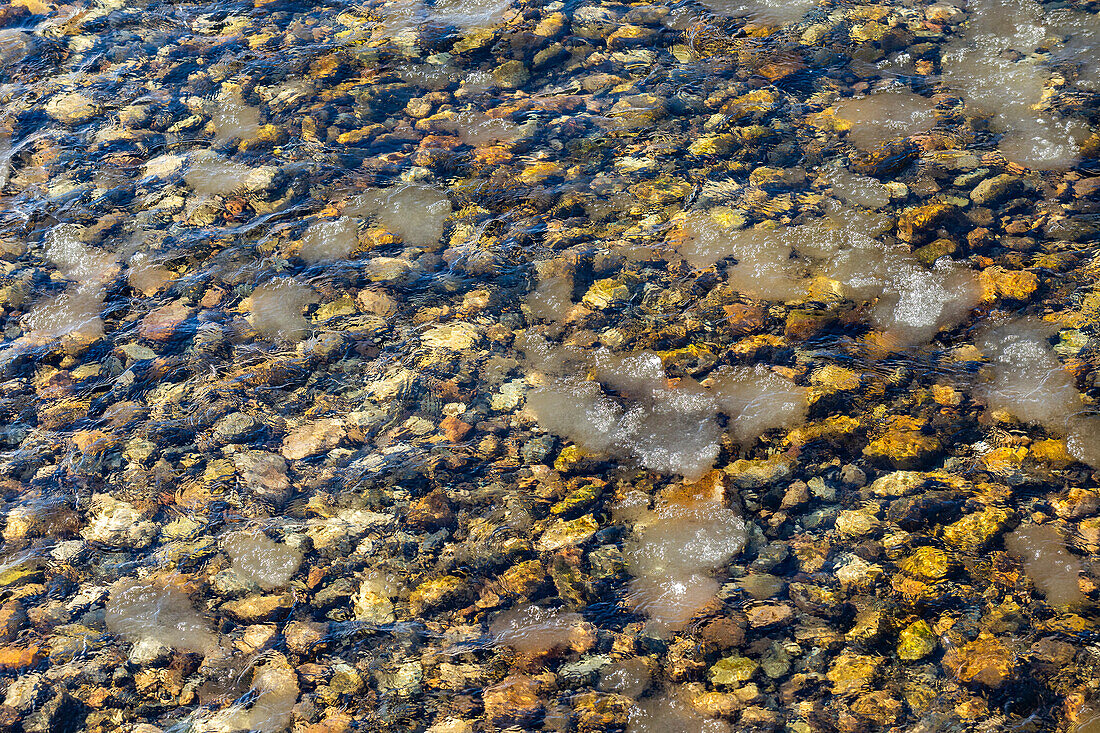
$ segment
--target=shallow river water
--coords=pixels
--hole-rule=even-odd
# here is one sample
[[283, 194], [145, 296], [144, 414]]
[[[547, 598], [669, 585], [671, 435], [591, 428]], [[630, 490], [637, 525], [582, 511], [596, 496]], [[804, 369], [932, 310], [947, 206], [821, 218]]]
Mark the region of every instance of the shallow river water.
[[1082, 1], [992, 0], [686, 0], [662, 3], [499, 0], [234, 1], [10, 0], [0, 17], [0, 729], [26, 733], [280, 733], [545, 731], [659, 733], [934, 731], [1100, 732], [1100, 4]]

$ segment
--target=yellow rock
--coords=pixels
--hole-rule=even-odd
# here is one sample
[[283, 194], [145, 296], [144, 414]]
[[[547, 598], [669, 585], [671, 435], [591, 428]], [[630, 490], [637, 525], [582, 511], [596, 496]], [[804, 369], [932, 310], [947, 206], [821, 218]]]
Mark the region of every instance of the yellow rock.
[[810, 114], [805, 117], [805, 122], [812, 127], [825, 132], [833, 131], [838, 132], [846, 131], [851, 129], [852, 124], [849, 120], [837, 116], [835, 109], [831, 108], [821, 112]]
[[891, 726], [897, 722], [902, 712], [902, 703], [888, 692], [881, 690], [876, 690], [860, 696], [851, 706], [852, 711], [861, 718], [868, 719], [881, 726]]
[[899, 469], [914, 468], [941, 450], [941, 443], [934, 434], [925, 434], [921, 429], [926, 425], [926, 421], [903, 415], [895, 415], [887, 418], [887, 428], [885, 432], [866, 447], [863, 452], [866, 457], [881, 463], [886, 462]]
[[838, 365], [829, 363], [816, 370], [810, 377], [811, 384], [815, 386], [821, 394], [832, 394], [838, 392], [859, 390], [861, 379], [859, 373]]
[[794, 429], [783, 438], [783, 445], [802, 445], [815, 440], [824, 440], [832, 442], [838, 442], [853, 435], [859, 429], [859, 420], [848, 416], [839, 415], [829, 417], [822, 421], [807, 424]]
[[520, 173], [519, 180], [526, 184], [536, 184], [554, 176], [559, 176], [563, 174], [563, 169], [561, 165], [554, 161], [539, 161], [530, 164]]
[[833, 686], [832, 690], [835, 695], [842, 695], [856, 692], [870, 684], [878, 668], [883, 662], [882, 658], [845, 652], [836, 661], [827, 673], [827, 677]]
[[1010, 510], [1000, 507], [988, 507], [982, 511], [965, 516], [944, 528], [943, 540], [954, 549], [964, 552], [975, 552], [984, 548], [1001, 532], [1011, 515]]
[[339, 67], [340, 61], [335, 55], [327, 55], [314, 60], [310, 65], [310, 73], [313, 78], [326, 78], [335, 74]]
[[981, 271], [979, 278], [980, 286], [982, 291], [981, 300], [986, 303], [991, 303], [1000, 298], [1007, 298], [1017, 300], [1026, 300], [1038, 289], [1038, 277], [1032, 272], [1024, 270], [1009, 270], [1000, 266], [990, 266]]
[[565, 447], [560, 452], [554, 463], [554, 470], [561, 472], [569, 472], [580, 463], [584, 460], [593, 456], [594, 454], [588, 452], [577, 445], [573, 444]]
[[233, 462], [227, 459], [219, 459], [208, 462], [204, 470], [203, 479], [204, 483], [217, 483], [231, 479], [235, 474], [235, 468]]
[[1030, 447], [1030, 454], [1034, 459], [1055, 464], [1055, 467], [1066, 467], [1075, 460], [1069, 453], [1064, 439], [1046, 439], [1034, 442]]
[[964, 683], [977, 683], [992, 688], [999, 688], [1012, 674], [1015, 664], [1015, 655], [999, 641], [987, 632], [983, 632], [977, 639], [961, 647], [953, 647], [948, 649], [943, 658], [943, 666]]
[[948, 385], [941, 385], [937, 384], [932, 386], [930, 390], [934, 401], [938, 404], [946, 406], [958, 406], [962, 400], [962, 393]]
[[1010, 473], [1019, 468], [1028, 453], [1028, 448], [1021, 446], [1016, 447], [1008, 446], [1002, 446], [982, 455], [980, 460], [986, 469], [994, 473]]
[[757, 89], [735, 98], [725, 103], [722, 110], [726, 115], [737, 116], [752, 113], [773, 111], [779, 107], [779, 99], [775, 93], [766, 89]]
[[907, 242], [917, 242], [924, 238], [926, 234], [957, 213], [958, 207], [953, 204], [942, 202], [933, 202], [915, 207], [904, 211], [898, 220], [898, 237]]
[[500, 584], [503, 590], [521, 597], [527, 597], [547, 580], [546, 570], [539, 560], [530, 560], [518, 564], [505, 571], [500, 578]]
[[955, 568], [956, 564], [945, 552], [937, 548], [926, 546], [917, 549], [910, 556], [899, 563], [899, 568], [905, 573], [915, 578], [928, 581], [935, 581], [944, 578]]
[[41, 0], [12, 0], [11, 5], [14, 7], [25, 7], [31, 14], [40, 15], [48, 13], [56, 6], [51, 3], [44, 2]]
[[901, 631], [897, 648], [898, 658], [910, 661], [921, 659], [932, 653], [937, 643], [937, 637], [927, 622], [922, 619], [914, 622]]
[[647, 181], [631, 186], [629, 190], [638, 198], [649, 203], [660, 204], [672, 203], [683, 199], [694, 190], [694, 186], [686, 181], [674, 179]]
[[856, 510], [844, 510], [839, 513], [835, 522], [835, 528], [840, 534], [848, 536], [861, 536], [869, 534], [879, 527], [879, 520], [869, 513]]
[[718, 155], [727, 154], [738, 145], [738, 138], [731, 134], [721, 134], [717, 135], [700, 137], [689, 145], [689, 152], [694, 155]]
[[588, 514], [576, 519], [567, 521], [559, 519], [551, 522], [538, 540], [536, 547], [539, 551], [552, 551], [585, 543], [595, 534], [599, 527], [598, 523], [592, 515]]
[[630, 299], [630, 291], [628, 287], [619, 281], [609, 278], [595, 281], [582, 298], [582, 304], [595, 310], [600, 310], [622, 304]]
[[352, 144], [360, 142], [369, 137], [375, 133], [375, 126], [371, 125], [342, 133], [337, 136], [337, 142], [341, 144]]
[[462, 578], [455, 576], [443, 576], [430, 579], [421, 584], [409, 594], [409, 603], [412, 611], [416, 614], [420, 614], [426, 609], [440, 605], [448, 600], [457, 596], [465, 586], [465, 582]]

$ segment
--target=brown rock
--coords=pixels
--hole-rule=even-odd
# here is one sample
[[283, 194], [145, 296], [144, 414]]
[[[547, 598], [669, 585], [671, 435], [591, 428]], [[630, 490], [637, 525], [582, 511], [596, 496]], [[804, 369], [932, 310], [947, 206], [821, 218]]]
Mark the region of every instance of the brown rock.
[[345, 434], [344, 426], [341, 421], [330, 418], [325, 418], [301, 425], [283, 439], [282, 454], [287, 459], [296, 460], [305, 458], [329, 451], [339, 445]]
[[455, 517], [445, 493], [441, 489], [436, 489], [412, 503], [406, 516], [407, 523], [414, 528], [428, 531], [432, 531], [444, 527], [448, 527], [454, 525]]
[[1055, 637], [1045, 637], [1031, 645], [1031, 651], [1033, 658], [1038, 665], [1045, 667], [1048, 672], [1056, 672], [1073, 661], [1077, 650], [1074, 645], [1060, 640]]
[[144, 317], [139, 328], [139, 335], [145, 339], [158, 342], [166, 342], [172, 339], [185, 321], [193, 315], [193, 309], [179, 301], [175, 301], [152, 311]]
[[535, 724], [543, 717], [544, 705], [539, 696], [539, 686], [536, 680], [525, 676], [511, 676], [484, 691], [483, 698], [486, 718], [493, 724], [500, 727], [506, 727], [511, 725], [530, 726]]
[[234, 466], [239, 473], [242, 481], [246, 487], [261, 497], [281, 503], [288, 497], [291, 487], [290, 481], [287, 475], [287, 463], [281, 456], [263, 451], [250, 450], [236, 453], [233, 457]]
[[28, 619], [27, 614], [22, 604], [17, 600], [6, 602], [0, 609], [0, 643], [7, 643], [12, 641], [17, 637], [19, 632], [26, 624]]
[[766, 323], [766, 311], [763, 305], [735, 303], [721, 307], [725, 317], [722, 327], [735, 335], [741, 335], [761, 329]]
[[833, 324], [836, 320], [836, 316], [829, 312], [821, 310], [803, 309], [796, 309], [789, 312], [785, 325], [785, 334], [787, 338], [800, 341], [805, 340], [821, 332]]
[[851, 159], [851, 169], [856, 173], [881, 178], [893, 175], [906, 167], [919, 156], [919, 147], [908, 139], [884, 143], [870, 153], [853, 155]]
[[294, 621], [286, 625], [284, 632], [287, 647], [291, 652], [301, 655], [308, 654], [319, 646], [323, 641], [327, 633], [327, 625], [322, 623], [309, 621]]
[[743, 625], [731, 618], [723, 616], [714, 619], [706, 624], [700, 629], [699, 634], [702, 639], [720, 649], [738, 648], [743, 642], [745, 635]]
[[781, 509], [791, 509], [802, 505], [808, 502], [810, 498], [809, 489], [808, 485], [803, 481], [796, 481], [789, 485], [781, 502]]
[[758, 628], [786, 623], [794, 616], [794, 609], [786, 603], [766, 603], [751, 608], [746, 611], [746, 615], [750, 627]]

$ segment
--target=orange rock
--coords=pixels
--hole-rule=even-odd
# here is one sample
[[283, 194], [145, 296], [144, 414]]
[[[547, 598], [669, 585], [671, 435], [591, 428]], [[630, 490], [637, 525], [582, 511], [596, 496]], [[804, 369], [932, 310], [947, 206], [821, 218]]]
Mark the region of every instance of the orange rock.
[[0, 671], [11, 671], [27, 669], [36, 665], [43, 661], [46, 655], [42, 646], [33, 642], [25, 646], [6, 646], [0, 647]]
[[998, 688], [1011, 676], [1015, 665], [1015, 655], [996, 639], [984, 632], [975, 640], [966, 644], [960, 648], [954, 647], [949, 648], [943, 659], [943, 667], [965, 683], [978, 683], [991, 688]]
[[451, 442], [459, 442], [471, 429], [470, 425], [459, 420], [453, 416], [447, 416], [440, 422], [440, 427], [447, 440]]
[[724, 326], [736, 335], [740, 335], [761, 329], [766, 324], [765, 308], [758, 304], [746, 304], [736, 303], [722, 308], [726, 318]]
[[28, 618], [23, 606], [17, 599], [6, 603], [0, 608], [0, 642], [11, 642], [18, 636], [20, 630], [27, 624]]
[[113, 438], [110, 434], [100, 430], [87, 430], [73, 432], [72, 440], [75, 447], [86, 455], [95, 455], [104, 451], [114, 442]]

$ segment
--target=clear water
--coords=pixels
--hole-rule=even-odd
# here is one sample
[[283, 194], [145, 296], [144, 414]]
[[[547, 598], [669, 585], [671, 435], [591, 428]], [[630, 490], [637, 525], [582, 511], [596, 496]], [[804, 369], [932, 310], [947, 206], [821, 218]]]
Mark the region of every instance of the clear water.
[[627, 3], [416, 0], [201, 3], [19, 0], [0, 11], [0, 719], [22, 731], [632, 731], [1088, 731], [1098, 727], [1095, 628], [1100, 590], [1099, 379], [1100, 110], [1096, 5], [1012, 0], [851, 4], [804, 1]]

